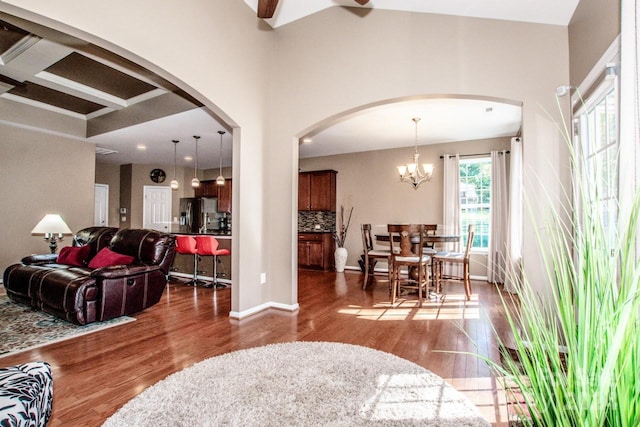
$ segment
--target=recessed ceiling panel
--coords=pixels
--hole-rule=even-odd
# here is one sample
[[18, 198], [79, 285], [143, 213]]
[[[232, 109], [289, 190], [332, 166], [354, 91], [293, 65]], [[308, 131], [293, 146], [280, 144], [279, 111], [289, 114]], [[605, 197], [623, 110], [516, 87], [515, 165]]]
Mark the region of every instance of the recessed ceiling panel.
[[17, 86], [10, 90], [8, 93], [35, 101], [54, 106], [63, 109], [72, 111], [81, 114], [86, 115], [103, 108], [105, 106], [95, 103], [36, 84], [31, 82], [25, 82], [25, 86]]
[[10, 24], [0, 20], [0, 55], [8, 50], [23, 38], [29, 34], [29, 33], [21, 29]]
[[45, 71], [93, 88], [112, 95], [122, 99], [129, 99], [156, 89], [156, 87], [78, 53], [74, 52], [47, 68]]

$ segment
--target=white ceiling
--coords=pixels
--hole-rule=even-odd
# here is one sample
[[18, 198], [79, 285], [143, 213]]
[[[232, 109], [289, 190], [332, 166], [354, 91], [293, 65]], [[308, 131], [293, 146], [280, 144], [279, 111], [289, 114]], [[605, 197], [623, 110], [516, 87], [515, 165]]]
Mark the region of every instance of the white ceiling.
[[[224, 131], [224, 127], [217, 122], [204, 108], [196, 108], [191, 110], [95, 136], [87, 139], [98, 146], [117, 151], [118, 153], [106, 155], [98, 155], [98, 160], [105, 163], [118, 164], [169, 164], [173, 167], [174, 151], [173, 139], [179, 141], [175, 147], [176, 151], [176, 166], [194, 167], [195, 158], [195, 140], [194, 135], [200, 136], [198, 143], [198, 169], [204, 169], [215, 168], [219, 167], [220, 137], [219, 130]], [[231, 166], [232, 160], [232, 136], [229, 132], [222, 135], [222, 167]], [[139, 149], [138, 145], [144, 145], [147, 149]]]
[[[281, 26], [330, 7], [343, 6], [439, 14], [529, 22], [562, 25], [568, 25], [579, 0], [433, 0], [371, 0], [362, 7], [353, 0], [279, 0], [274, 16], [266, 21], [274, 28]], [[258, 0], [244, 0], [255, 11], [257, 11]]]
[[499, 137], [517, 136], [521, 125], [521, 106], [486, 99], [456, 98], [448, 97], [413, 100], [387, 104], [366, 109], [314, 133], [309, 136], [310, 142], [304, 137], [300, 150], [300, 157], [304, 158], [355, 152], [414, 146], [416, 128], [413, 117], [420, 118], [417, 129], [419, 145], [435, 144], [449, 142], [474, 140]]

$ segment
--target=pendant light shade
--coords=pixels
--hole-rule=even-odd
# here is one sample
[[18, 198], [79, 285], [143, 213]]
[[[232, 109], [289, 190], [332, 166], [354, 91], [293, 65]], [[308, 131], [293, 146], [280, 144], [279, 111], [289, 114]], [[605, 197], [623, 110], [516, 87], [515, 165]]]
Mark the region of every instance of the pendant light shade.
[[220, 138], [219, 159], [219, 174], [217, 178], [216, 179], [216, 184], [219, 186], [224, 186], [225, 184], [225, 179], [223, 175], [222, 174], [222, 137], [226, 132], [221, 130], [217, 132], [220, 134]]
[[177, 152], [177, 145], [179, 141], [180, 140], [171, 140], [174, 144], [174, 169], [173, 180], [170, 182], [170, 186], [172, 190], [178, 190], [179, 188], [179, 183], [177, 180], [176, 172]]
[[195, 170], [194, 177], [191, 182], [191, 187], [195, 189], [199, 187], [200, 185], [200, 181], [197, 176], [198, 174], [198, 141], [201, 137], [199, 136], [194, 135], [193, 137], [195, 140]]

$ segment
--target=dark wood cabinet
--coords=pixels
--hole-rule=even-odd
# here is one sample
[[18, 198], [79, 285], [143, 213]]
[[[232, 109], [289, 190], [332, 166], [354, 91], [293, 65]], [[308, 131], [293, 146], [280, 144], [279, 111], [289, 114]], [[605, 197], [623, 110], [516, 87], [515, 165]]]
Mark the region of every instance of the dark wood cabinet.
[[198, 188], [194, 189], [194, 197], [218, 197], [218, 190], [214, 180], [202, 180]]
[[232, 213], [232, 179], [227, 179], [224, 186], [218, 186], [215, 180], [205, 180], [200, 182], [200, 186], [194, 190], [194, 197], [218, 197], [218, 212]]
[[[218, 207], [218, 211], [221, 212], [232, 213], [232, 179], [227, 179], [224, 186], [217, 186]], [[214, 183], [215, 186], [215, 180]]]
[[332, 170], [322, 170], [324, 171], [303, 172], [299, 173], [298, 192], [298, 211], [336, 211], [336, 176], [337, 172]]
[[324, 270], [334, 270], [334, 253], [335, 243], [331, 233], [299, 233], [298, 238], [298, 266], [302, 268], [306, 268]]

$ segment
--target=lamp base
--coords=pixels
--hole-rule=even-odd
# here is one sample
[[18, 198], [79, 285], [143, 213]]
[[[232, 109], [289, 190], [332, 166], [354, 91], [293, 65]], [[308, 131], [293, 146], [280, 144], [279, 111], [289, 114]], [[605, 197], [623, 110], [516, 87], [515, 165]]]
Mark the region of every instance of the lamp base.
[[45, 235], [44, 240], [45, 240], [50, 243], [49, 244], [50, 253], [52, 254], [56, 253], [57, 247], [57, 241], [62, 241], [64, 236], [60, 235], [56, 236], [57, 235]]

